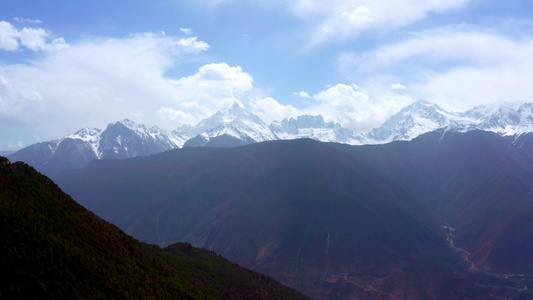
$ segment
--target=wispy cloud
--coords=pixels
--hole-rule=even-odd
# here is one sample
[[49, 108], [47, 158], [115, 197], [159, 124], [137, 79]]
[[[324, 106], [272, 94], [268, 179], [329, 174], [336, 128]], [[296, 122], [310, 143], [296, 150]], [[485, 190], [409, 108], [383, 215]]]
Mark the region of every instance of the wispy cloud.
[[33, 19], [18, 17], [16, 17], [12, 19], [14, 20], [14, 21], [22, 23], [39, 24], [43, 24], [43, 22], [41, 20], [37, 19]]
[[192, 30], [188, 28], [185, 28], [181, 27], [180, 30], [181, 31], [187, 35], [191, 35], [192, 34]]
[[[397, 43], [380, 47], [375, 50], [360, 54], [345, 54], [341, 56], [340, 65], [347, 70], [356, 66], [359, 76], [369, 76], [390, 72], [395, 72], [387, 79], [409, 81], [410, 90], [417, 98], [426, 98], [453, 109], [463, 110], [482, 103], [504, 101], [530, 101], [533, 97], [533, 87], [528, 82], [529, 78], [533, 78], [533, 44], [531, 38], [513, 39], [495, 34], [460, 28], [441, 28], [414, 34], [410, 39]], [[383, 78], [375, 77], [368, 80], [380, 80]]]
[[345, 42], [357, 38], [361, 33], [366, 31], [387, 30], [406, 26], [424, 19], [430, 14], [434, 13], [438, 14], [463, 7], [473, 0], [430, 0], [426, 1], [410, 0], [359, 0], [355, 1], [349, 0], [292, 0], [289, 6], [290, 11], [301, 18], [314, 24], [313, 30], [310, 34], [309, 48], [327, 42]]
[[311, 97], [308, 93], [304, 91], [299, 91], [301, 92], [294, 92], [293, 95], [304, 98], [311, 98]]
[[390, 85], [390, 88], [394, 90], [405, 90], [406, 88], [405, 86], [399, 83], [394, 83]]

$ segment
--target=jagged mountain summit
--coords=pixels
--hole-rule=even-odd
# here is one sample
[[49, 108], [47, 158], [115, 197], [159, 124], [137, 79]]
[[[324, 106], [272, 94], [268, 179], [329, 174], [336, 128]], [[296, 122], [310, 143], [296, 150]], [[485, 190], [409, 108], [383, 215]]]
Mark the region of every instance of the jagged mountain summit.
[[69, 135], [64, 138], [69, 138], [74, 140], [78, 139], [87, 143], [93, 148], [94, 153], [98, 156], [99, 151], [98, 151], [100, 140], [100, 136], [102, 132], [103, 131], [97, 128], [83, 128], [76, 132], [76, 133]]
[[515, 136], [533, 131], [533, 103], [524, 103], [517, 109], [507, 104], [494, 104], [477, 106], [465, 112], [451, 112], [444, 109], [433, 103], [423, 100], [419, 100], [404, 108], [396, 114], [392, 116], [381, 126], [370, 131], [361, 142], [363, 144], [379, 144], [402, 140], [411, 140], [425, 133], [431, 132], [439, 129], [443, 129], [461, 132], [465, 132], [475, 130], [482, 130], [496, 133], [502, 136]]
[[[519, 112], [520, 108], [517, 110], [510, 106], [505, 104], [497, 105], [483, 105], [477, 106], [465, 112], [463, 115], [474, 120], [470, 126], [471, 128], [498, 133], [499, 135], [506, 136], [515, 135], [517, 132], [517, 126], [522, 122], [522, 118], [532, 117], [530, 112], [529, 116], [524, 112], [528, 111], [525, 108], [531, 103], [525, 103], [524, 105], [523, 113]], [[532, 127], [530, 127], [525, 130], [531, 131]]]
[[120, 159], [154, 154], [180, 147], [185, 143], [186, 138], [180, 134], [168, 133], [157, 127], [147, 128], [143, 125], [136, 124], [127, 119], [109, 124], [105, 130], [93, 128], [85, 128], [65, 137], [45, 142], [37, 143], [24, 148], [9, 156], [12, 161], [23, 161], [33, 166], [42, 172], [51, 176], [66, 170], [84, 167], [89, 161], [97, 159]]
[[391, 117], [381, 126], [370, 131], [365, 137], [364, 144], [378, 144], [401, 140], [411, 140], [422, 134], [436, 130], [440, 128], [451, 126], [455, 128], [460, 124], [468, 124], [469, 120], [462, 117], [446, 111], [437, 105], [425, 100], [419, 100], [404, 108], [399, 112]]
[[184, 144], [186, 138], [170, 134], [157, 127], [153, 127], [148, 130], [143, 124], [137, 124], [127, 119], [126, 120], [109, 124], [106, 130], [101, 133], [99, 142], [98, 153], [99, 158], [103, 159], [108, 158], [126, 158], [154, 154], [180, 147]]
[[150, 155], [177, 148], [206, 146], [213, 147], [234, 147], [263, 141], [309, 138], [324, 142], [334, 142], [354, 145], [390, 143], [394, 141], [411, 140], [422, 134], [440, 129], [464, 132], [475, 130], [491, 131], [514, 140], [517, 145], [533, 143], [533, 103], [525, 103], [516, 109], [509, 105], [497, 104], [478, 106], [461, 113], [447, 111], [436, 104], [420, 99], [389, 118], [382, 126], [365, 133], [357, 133], [334, 122], [325, 122], [322, 116], [301, 115], [295, 118], [286, 118], [281, 121], [276, 121], [267, 126], [259, 116], [247, 111], [241, 103], [237, 102], [225, 109], [201, 121], [196, 126], [184, 125], [170, 132], [156, 127], [148, 128], [127, 119], [109, 124], [105, 130], [93, 128], [85, 128], [63, 138], [31, 145], [9, 156], [11, 160], [25, 161], [47, 175], [52, 176], [66, 170], [80, 168], [95, 159], [118, 159]]
[[309, 138], [324, 142], [334, 142], [352, 144], [357, 143], [354, 139], [354, 133], [352, 130], [342, 127], [339, 123], [329, 122], [325, 122], [321, 115], [314, 116], [310, 115], [303, 115], [296, 118], [297, 119], [291, 118], [290, 119], [284, 118], [281, 122], [275, 121], [269, 127], [270, 129], [279, 139], [284, 140], [305, 138]]
[[252, 143], [278, 139], [260, 118], [256, 115], [247, 111], [240, 102], [236, 102], [225, 110], [216, 113], [210, 117], [203, 120], [195, 126], [189, 129], [188, 135], [193, 137], [186, 142], [184, 146], [204, 146], [227, 147], [244, 145]]

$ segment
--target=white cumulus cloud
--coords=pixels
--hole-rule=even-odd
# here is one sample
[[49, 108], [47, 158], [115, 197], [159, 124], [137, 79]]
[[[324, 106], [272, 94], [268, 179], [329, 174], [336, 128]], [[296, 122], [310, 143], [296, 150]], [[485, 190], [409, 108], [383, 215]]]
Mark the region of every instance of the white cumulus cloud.
[[276, 100], [270, 97], [262, 98], [250, 100], [250, 105], [252, 109], [252, 112], [260, 116], [267, 125], [274, 121], [280, 121], [286, 118], [296, 117], [304, 113], [302, 111], [290, 105], [285, 105], [281, 104]]
[[[252, 78], [238, 67], [231, 67], [226, 64], [212, 64], [201, 67], [197, 74], [179, 79], [169, 78], [166, 73], [179, 67], [179, 62], [191, 55], [196, 56], [209, 48], [208, 44], [193, 37], [179, 38], [161, 33], [134, 34], [124, 38], [98, 38], [73, 41], [67, 47], [45, 52], [38, 58], [27, 64], [4, 64], [0, 66], [0, 119], [3, 144], [9, 139], [23, 138], [26, 144], [58, 137], [71, 133], [83, 127], [105, 127], [109, 122], [129, 118], [147, 125], [167, 125], [170, 129], [184, 123], [197, 121], [236, 99], [252, 87]], [[43, 44], [38, 42], [47, 30], [29, 32], [21, 38], [22, 30], [17, 32], [15, 43], [0, 35], [0, 42], [4, 50], [12, 42], [11, 49], [17, 49], [23, 42], [26, 48], [42, 49]], [[0, 24], [5, 27], [3, 33], [10, 28], [6, 22]], [[29, 138], [27, 132], [33, 132]]]
[[170, 103], [157, 111], [159, 124], [173, 124], [173, 127], [183, 124], [188, 124], [192, 125], [226, 107], [237, 101], [241, 101], [247, 99], [253, 88], [253, 78], [247, 73], [242, 71], [240, 66], [232, 67], [225, 63], [210, 63], [199, 68], [198, 72], [190, 76], [181, 78], [173, 81], [173, 86], [170, 92]]
[[51, 33], [47, 30], [40, 28], [27, 28], [25, 27], [21, 30], [17, 30], [11, 23], [4, 21], [0, 21], [0, 49], [8, 51], [16, 51], [23, 47], [24, 47], [33, 51], [46, 50], [50, 51], [53, 50], [58, 50], [68, 46], [63, 38], [51, 39]]
[[322, 115], [327, 122], [331, 121], [339, 123], [344, 127], [351, 129], [358, 133], [366, 132], [381, 125], [389, 116], [397, 112], [403, 107], [415, 101], [416, 100], [408, 95], [401, 95], [391, 92], [376, 91], [371, 92], [361, 89], [355, 84], [337, 84], [328, 87], [314, 95], [310, 96], [303, 107], [296, 108], [290, 105], [285, 105], [281, 104], [276, 100], [270, 97], [255, 99], [249, 102], [253, 112], [263, 118], [267, 123], [301, 115]]

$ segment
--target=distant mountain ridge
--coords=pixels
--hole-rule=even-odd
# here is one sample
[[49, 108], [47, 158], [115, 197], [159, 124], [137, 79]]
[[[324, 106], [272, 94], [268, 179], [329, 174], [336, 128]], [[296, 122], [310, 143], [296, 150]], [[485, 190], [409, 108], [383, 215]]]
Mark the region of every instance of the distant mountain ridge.
[[351, 144], [358, 143], [354, 138], [354, 133], [352, 130], [342, 127], [339, 123], [329, 122], [325, 122], [321, 115], [314, 116], [308, 115], [303, 115], [296, 118], [284, 119], [281, 122], [275, 121], [269, 126], [270, 130], [279, 138], [277, 139], [285, 140], [303, 138], [309, 138], [325, 142], [334, 142]]
[[263, 141], [309, 138], [324, 142], [332, 142], [356, 145], [389, 143], [394, 141], [411, 140], [422, 134], [440, 129], [462, 132], [474, 130], [482, 130], [494, 132], [523, 144], [529, 139], [526, 134], [533, 132], [533, 103], [524, 103], [517, 109], [505, 104], [484, 105], [475, 107], [465, 112], [459, 113], [446, 111], [437, 105], [424, 100], [419, 100], [401, 110], [390, 118], [382, 125], [365, 134], [358, 134], [333, 122], [325, 122], [322, 116], [305, 115], [274, 122], [267, 126], [259, 116], [247, 111], [241, 103], [237, 102], [226, 109], [218, 112], [194, 126], [184, 125], [172, 131], [166, 131], [156, 127], [149, 128], [127, 119], [109, 124], [105, 130], [94, 128], [85, 128], [63, 138], [31, 145], [8, 156], [11, 160], [27, 162], [46, 174], [53, 176], [66, 170], [82, 167], [93, 159], [120, 159], [154, 154], [182, 147], [235, 147]]
[[399, 112], [391, 117], [381, 126], [370, 131], [365, 137], [365, 139], [359, 140], [362, 144], [379, 144], [402, 140], [411, 140], [425, 133], [441, 129], [463, 132], [478, 130], [493, 132], [505, 137], [513, 136], [517, 137], [522, 134], [526, 133], [533, 132], [533, 103], [524, 103], [516, 109], [507, 104], [480, 105], [464, 112], [453, 112], [447, 111], [435, 104], [424, 100], [420, 100], [404, 108]]
[[109, 124], [105, 130], [94, 128], [84, 128], [75, 133], [59, 139], [34, 144], [24, 148], [10, 155], [9, 158], [14, 161], [23, 161], [33, 166], [42, 172], [52, 176], [63, 171], [83, 167], [90, 161], [96, 159], [120, 159], [159, 153], [183, 146], [186, 138], [177, 134], [168, 133], [157, 127], [147, 128], [143, 125], [139, 125], [130, 120], [126, 119], [122, 121]]

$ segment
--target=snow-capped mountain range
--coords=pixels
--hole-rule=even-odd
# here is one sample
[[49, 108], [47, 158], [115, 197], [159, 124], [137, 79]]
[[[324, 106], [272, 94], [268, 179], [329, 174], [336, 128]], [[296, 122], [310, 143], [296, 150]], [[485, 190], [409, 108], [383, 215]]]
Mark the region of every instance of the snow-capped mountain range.
[[296, 118], [284, 119], [280, 122], [276, 121], [271, 124], [269, 128], [274, 135], [279, 139], [288, 139], [309, 138], [321, 141], [345, 143], [350, 144], [356, 144], [357, 142], [354, 136], [354, 132], [350, 129], [344, 128], [338, 123], [329, 122], [325, 122], [322, 116], [301, 115]]
[[217, 147], [230, 147], [265, 141], [304, 138], [310, 138], [325, 142], [345, 143], [354, 145], [386, 143], [396, 141], [413, 139], [422, 134], [440, 129], [459, 131], [482, 130], [491, 131], [503, 136], [508, 136], [523, 143], [518, 136], [533, 132], [533, 103], [524, 103], [517, 109], [505, 104], [477, 106], [465, 112], [458, 113], [446, 111], [437, 105], [420, 99], [389, 118], [383, 125], [364, 134], [357, 134], [337, 123], [325, 122], [322, 116], [305, 115], [274, 122], [268, 126], [256, 115], [247, 111], [241, 103], [235, 103], [226, 109], [218, 112], [194, 126], [184, 125], [172, 131], [166, 131], [156, 127], [148, 128], [141, 124], [137, 124], [127, 119], [109, 124], [105, 130], [94, 128], [84, 128], [75, 133], [59, 139], [31, 145], [9, 156], [10, 160], [22, 160], [32, 165], [43, 172], [51, 174], [84, 166], [92, 159], [115, 159], [144, 156], [182, 147], [212, 146]]
[[363, 139], [357, 140], [362, 144], [378, 144], [401, 140], [411, 140], [422, 134], [443, 128], [456, 131], [463, 132], [474, 130], [481, 130], [494, 132], [502, 136], [516, 136], [533, 131], [533, 103], [524, 103], [517, 109], [507, 104], [479, 105], [465, 112], [450, 112], [443, 109], [437, 105], [424, 100], [420, 100], [404, 108], [399, 112], [391, 117], [381, 126], [374, 129], [365, 135]]

